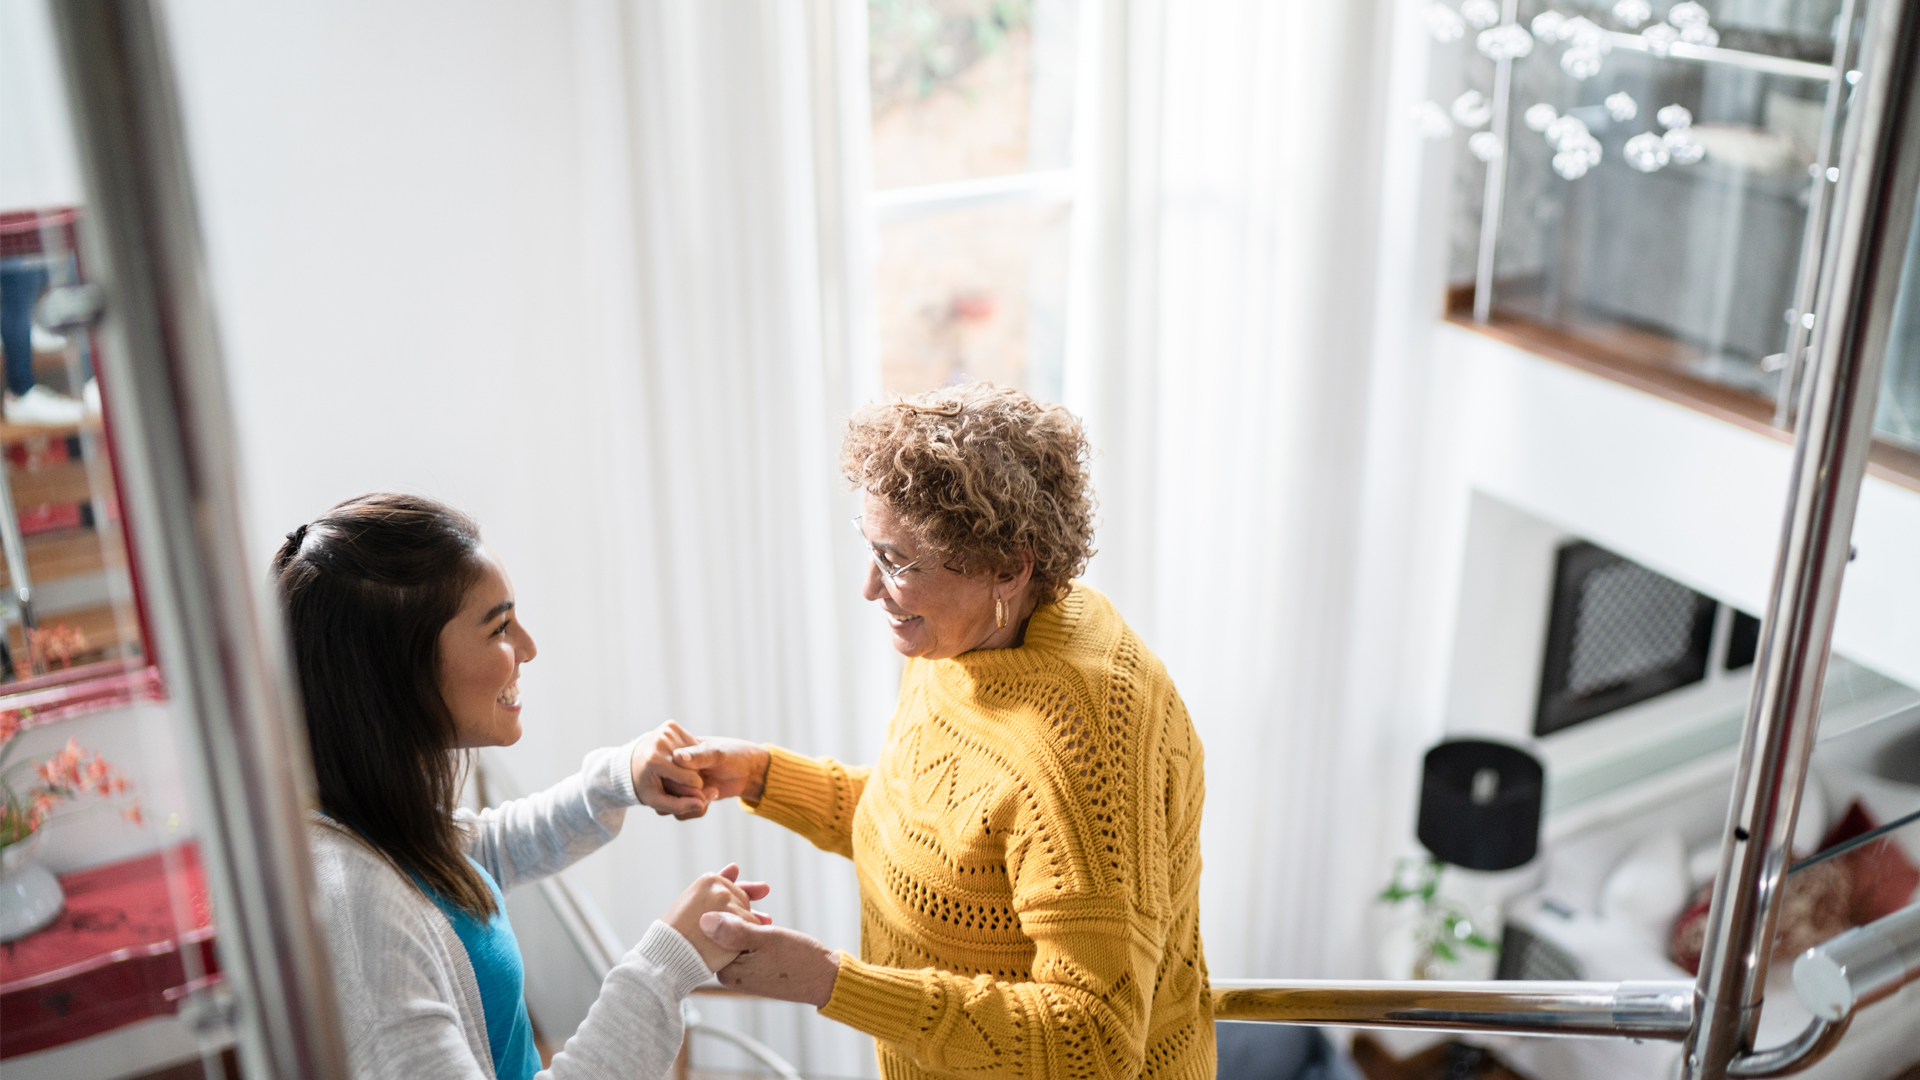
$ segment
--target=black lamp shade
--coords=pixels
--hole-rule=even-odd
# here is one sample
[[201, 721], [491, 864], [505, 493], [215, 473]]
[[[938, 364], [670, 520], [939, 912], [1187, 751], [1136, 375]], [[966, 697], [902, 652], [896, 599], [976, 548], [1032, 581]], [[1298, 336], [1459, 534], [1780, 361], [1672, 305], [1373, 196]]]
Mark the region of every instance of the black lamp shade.
[[1544, 771], [1538, 760], [1520, 748], [1490, 741], [1462, 739], [1441, 743], [1426, 753], [1417, 830], [1418, 839], [1434, 856], [1449, 864], [1480, 871], [1500, 871], [1520, 867], [1535, 858], [1544, 788]]

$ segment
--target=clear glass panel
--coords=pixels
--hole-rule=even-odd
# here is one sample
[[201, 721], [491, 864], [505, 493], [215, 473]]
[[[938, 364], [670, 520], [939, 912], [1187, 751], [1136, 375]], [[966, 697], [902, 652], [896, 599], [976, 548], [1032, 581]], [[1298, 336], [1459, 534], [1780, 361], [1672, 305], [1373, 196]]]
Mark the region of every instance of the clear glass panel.
[[[1519, 32], [1507, 45], [1513, 60], [1505, 182], [1494, 268], [1493, 305], [1495, 316], [1550, 327], [1562, 345], [1608, 358], [1663, 367], [1770, 402], [1778, 391], [1814, 188], [1817, 153], [1844, 121], [1843, 102], [1830, 126], [1823, 115], [1840, 0], [1725, 0], [1702, 4], [1609, 2], [1521, 4]], [[1440, 94], [1421, 120], [1435, 135], [1450, 131], [1463, 141], [1451, 277], [1467, 285], [1477, 256], [1487, 159], [1502, 149], [1486, 128], [1495, 66], [1468, 1], [1454, 49], [1462, 50], [1460, 98]], [[1689, 43], [1726, 50], [1713, 63], [1681, 47]]]
[[1070, 163], [1076, 37], [1074, 0], [869, 0], [870, 56], [874, 189], [882, 190], [1065, 167]]
[[1906, 249], [1906, 258], [1886, 358], [1882, 387], [1876, 420], [1877, 433], [1883, 438], [1911, 450], [1920, 451], [1920, 291], [1920, 214], [1916, 216]]
[[[82, 321], [58, 318], [60, 302], [75, 300], [90, 276], [80, 237], [89, 227], [46, 4], [6, 3], [0, 5], [0, 330], [6, 386], [0, 410], [0, 770], [0, 983], [0, 1075], [134, 1077], [164, 1068], [224, 1077], [227, 1067], [213, 920], [179, 748], [182, 717], [164, 699], [145, 642], [95, 368], [100, 345]], [[201, 1014], [203, 1040], [182, 1014]]]
[[1064, 344], [1068, 207], [1014, 203], [945, 212], [888, 223], [880, 229], [880, 252], [877, 260], [878, 302], [883, 387], [888, 393], [910, 393], [971, 379], [1018, 387], [1043, 399], [1058, 400]]

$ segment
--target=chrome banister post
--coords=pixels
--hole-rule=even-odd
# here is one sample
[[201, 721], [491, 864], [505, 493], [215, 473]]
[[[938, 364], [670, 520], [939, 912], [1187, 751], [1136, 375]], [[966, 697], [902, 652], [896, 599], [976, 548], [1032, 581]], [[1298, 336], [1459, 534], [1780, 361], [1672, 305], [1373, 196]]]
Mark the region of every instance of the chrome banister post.
[[245, 1075], [254, 1080], [337, 1080], [348, 1072], [324, 942], [316, 919], [314, 879], [302, 817], [311, 787], [307, 752], [277, 617], [261, 613], [243, 539], [235, 429], [226, 393], [178, 104], [159, 14], [152, 0], [52, 0], [48, 5], [59, 47], [89, 206], [88, 261], [106, 296], [99, 357], [127, 513], [158, 659], [187, 737], [183, 749], [194, 780], [224, 977], [233, 994], [234, 1016], [202, 1015], [204, 1024], [235, 1023]]
[[1818, 722], [1819, 700], [1857, 502], [1871, 441], [1875, 402], [1915, 199], [1920, 140], [1915, 134], [1915, 39], [1920, 27], [1920, 0], [1886, 0], [1873, 6], [1876, 27], [1864, 37], [1872, 51], [1856, 108], [1850, 115], [1843, 157], [1852, 164], [1827, 249], [1832, 256], [1822, 281], [1816, 362], [1803, 390], [1786, 514], [1698, 977], [1695, 1029], [1687, 1040], [1682, 1075], [1687, 1080], [1723, 1080], [1738, 1058], [1751, 1054], [1776, 928], [1793, 824]]

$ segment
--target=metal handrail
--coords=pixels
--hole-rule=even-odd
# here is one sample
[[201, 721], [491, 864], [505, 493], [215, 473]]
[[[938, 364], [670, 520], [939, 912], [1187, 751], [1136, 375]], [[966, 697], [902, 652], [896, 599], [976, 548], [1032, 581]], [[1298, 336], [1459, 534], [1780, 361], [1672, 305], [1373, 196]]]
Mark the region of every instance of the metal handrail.
[[1859, 1009], [1892, 995], [1905, 985], [1920, 980], [1920, 902], [1865, 926], [1851, 930], [1807, 952], [1794, 964], [1793, 983], [1800, 1002], [1814, 1017], [1836, 1022], [1844, 1020]]
[[1634, 982], [1432, 981], [1222, 981], [1213, 984], [1214, 1019], [1328, 1025], [1430, 1029], [1534, 1035], [1609, 1035], [1671, 1041], [1684, 1041], [1692, 1027], [1694, 1006], [1693, 984], [1679, 980]]

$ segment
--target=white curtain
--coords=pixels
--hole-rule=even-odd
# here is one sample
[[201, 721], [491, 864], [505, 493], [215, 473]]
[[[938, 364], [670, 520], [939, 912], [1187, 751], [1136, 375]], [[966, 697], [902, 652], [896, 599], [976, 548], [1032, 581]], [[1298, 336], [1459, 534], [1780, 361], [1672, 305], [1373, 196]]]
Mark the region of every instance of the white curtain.
[[1417, 755], [1438, 720], [1413, 703], [1402, 648], [1419, 614], [1406, 611], [1403, 582], [1417, 561], [1410, 503], [1418, 480], [1421, 365], [1404, 307], [1433, 282], [1405, 232], [1383, 233], [1382, 221], [1404, 227], [1417, 186], [1388, 177], [1388, 154], [1406, 175], [1404, 125], [1389, 123], [1393, 97], [1416, 91], [1421, 43], [1399, 36], [1391, 0], [1346, 3], [1142, 2], [1102, 10], [1109, 69], [1081, 152], [1105, 168], [1095, 214], [1107, 231], [1082, 235], [1083, 319], [1070, 349], [1068, 402], [1087, 413], [1096, 445], [1104, 523], [1091, 575], [1166, 662], [1207, 745], [1208, 799], [1204, 829], [1203, 926], [1212, 973], [1226, 977], [1353, 977], [1367, 974], [1370, 904], [1408, 830]]
[[[836, 11], [776, 0], [590, 0], [578, 6], [583, 110], [602, 158], [586, 171], [605, 187], [606, 214], [590, 241], [605, 320], [595, 353], [607, 358], [605, 401], [613, 443], [607, 479], [619, 553], [606, 587], [616, 599], [623, 663], [606, 674], [659, 715], [677, 717], [698, 732], [739, 736], [862, 762], [873, 758], [899, 670], [859, 592], [863, 559], [847, 520], [854, 508], [837, 471], [838, 437], [853, 396], [842, 336], [826, 337], [848, 315], [833, 264], [853, 239], [833, 230], [832, 209], [858, 193], [816, 190], [816, 176], [837, 184], [833, 129], [815, 87], [814, 49], [832, 50]], [[765, 909], [835, 946], [858, 951], [858, 905], [851, 865], [727, 804], [699, 823], [631, 829], [613, 855], [583, 866], [581, 878], [632, 937], [697, 873], [734, 859], [776, 888]], [[797, 1006], [703, 1003], [709, 1017], [770, 1042], [810, 1075], [873, 1075], [871, 1041]], [[695, 1044], [703, 1063], [728, 1064], [723, 1045]]]

